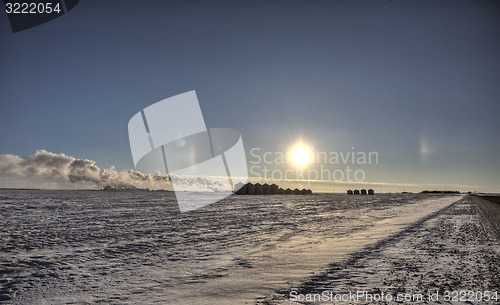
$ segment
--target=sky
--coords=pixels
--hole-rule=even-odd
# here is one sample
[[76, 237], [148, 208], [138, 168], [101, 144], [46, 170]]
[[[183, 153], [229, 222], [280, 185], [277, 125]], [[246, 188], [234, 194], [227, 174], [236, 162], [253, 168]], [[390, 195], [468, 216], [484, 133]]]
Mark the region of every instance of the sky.
[[[133, 115], [152, 104], [180, 93], [196, 90], [206, 126], [232, 128], [240, 131], [250, 169], [257, 158], [249, 152], [287, 153], [299, 142], [314, 152], [339, 153], [377, 152], [377, 164], [323, 164], [329, 170], [360, 169], [366, 174], [361, 184], [350, 184], [346, 181], [313, 183], [313, 190], [344, 192], [346, 188], [358, 185], [374, 186], [383, 191], [415, 191], [423, 189], [455, 189], [466, 191], [500, 192], [500, 22], [500, 3], [496, 1], [150, 1], [127, 1], [85, 0], [61, 17], [27, 30], [12, 33], [6, 13], [0, 14], [0, 153], [28, 158], [40, 150], [53, 154], [91, 160], [101, 169], [115, 167], [117, 171], [134, 169], [126, 125]], [[293, 165], [273, 163], [268, 168], [282, 172]], [[303, 170], [319, 170], [321, 164], [311, 164]]]

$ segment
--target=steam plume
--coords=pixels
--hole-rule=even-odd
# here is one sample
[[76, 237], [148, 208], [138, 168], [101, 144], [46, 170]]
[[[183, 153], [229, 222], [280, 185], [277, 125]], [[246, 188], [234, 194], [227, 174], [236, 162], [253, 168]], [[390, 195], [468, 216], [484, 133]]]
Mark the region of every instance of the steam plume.
[[[143, 188], [172, 190], [170, 175], [154, 174], [145, 174], [135, 170], [116, 171], [114, 167], [107, 169], [100, 169], [93, 160], [75, 158], [64, 154], [56, 154], [43, 150], [37, 150], [35, 154], [24, 158], [11, 154], [0, 154], [0, 188], [30, 188], [53, 189], [98, 189], [108, 185], [114, 188], [130, 189]], [[217, 191], [221, 185], [219, 182], [197, 177], [175, 177], [185, 184], [185, 190], [202, 191]]]

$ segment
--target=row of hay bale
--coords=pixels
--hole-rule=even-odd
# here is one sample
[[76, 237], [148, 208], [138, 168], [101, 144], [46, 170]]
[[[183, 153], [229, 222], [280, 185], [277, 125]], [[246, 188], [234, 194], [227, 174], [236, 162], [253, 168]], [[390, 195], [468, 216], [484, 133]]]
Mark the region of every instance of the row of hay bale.
[[361, 191], [356, 189], [357, 190], [351, 191], [353, 190], [347, 190], [347, 195], [368, 195], [374, 195], [374, 191], [373, 189], [369, 189], [368, 191], [365, 189], [361, 189]]
[[299, 195], [312, 194], [312, 191], [309, 189], [304, 189], [300, 190], [296, 188], [293, 190], [289, 188], [286, 189], [280, 188], [275, 184], [268, 185], [267, 183], [263, 184], [258, 183], [254, 184], [250, 183], [243, 184], [238, 182], [235, 186], [235, 194], [242, 195], [282, 195], [280, 194], [289, 195]]

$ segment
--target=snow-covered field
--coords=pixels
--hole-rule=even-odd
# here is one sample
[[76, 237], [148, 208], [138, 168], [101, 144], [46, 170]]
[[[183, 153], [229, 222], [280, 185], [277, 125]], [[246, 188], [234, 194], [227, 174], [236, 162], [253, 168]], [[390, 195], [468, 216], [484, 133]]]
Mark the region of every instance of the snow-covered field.
[[13, 304], [76, 304], [99, 303], [130, 304], [147, 303], [170, 304], [252, 304], [280, 290], [294, 287], [329, 268], [332, 263], [344, 262], [356, 253], [402, 231], [410, 225], [448, 206], [462, 197], [418, 194], [393, 194], [369, 196], [355, 196], [324, 194], [305, 196], [280, 195], [270, 196], [233, 196], [220, 202], [192, 212], [179, 214], [172, 194], [161, 192], [37, 191], [16, 191], [2, 190], [0, 194], [0, 300]]
[[[352, 257], [346, 264], [336, 264], [319, 276], [313, 277], [299, 285], [288, 287], [286, 291], [267, 296], [268, 304], [298, 304], [294, 301], [300, 293], [303, 299], [312, 299], [306, 304], [324, 304], [328, 298], [335, 300], [335, 296], [339, 299], [351, 292], [354, 296], [347, 302], [336, 302], [344, 304], [458, 304], [500, 304], [500, 240], [496, 238], [497, 231], [483, 216], [477, 203], [478, 197], [467, 196], [430, 219], [404, 231], [400, 235], [385, 241], [368, 252]], [[382, 300], [371, 301], [383, 295]]]

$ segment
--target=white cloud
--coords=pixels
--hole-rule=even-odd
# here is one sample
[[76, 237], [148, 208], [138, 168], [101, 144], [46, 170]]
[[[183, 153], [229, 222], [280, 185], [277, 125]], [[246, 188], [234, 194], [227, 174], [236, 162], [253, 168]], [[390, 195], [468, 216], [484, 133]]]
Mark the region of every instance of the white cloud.
[[[158, 173], [152, 174], [145, 174], [134, 170], [116, 171], [114, 167], [107, 169], [102, 169], [97, 166], [94, 161], [86, 159], [79, 159], [63, 154], [56, 154], [43, 150], [37, 150], [35, 154], [24, 158], [11, 154], [0, 154], [0, 188], [30, 188], [53, 189], [98, 189], [108, 185], [115, 188], [133, 189], [137, 188], [164, 189], [172, 190], [170, 176]], [[200, 191], [217, 191], [221, 185], [217, 182], [198, 177], [175, 177], [185, 184], [185, 190]]]

